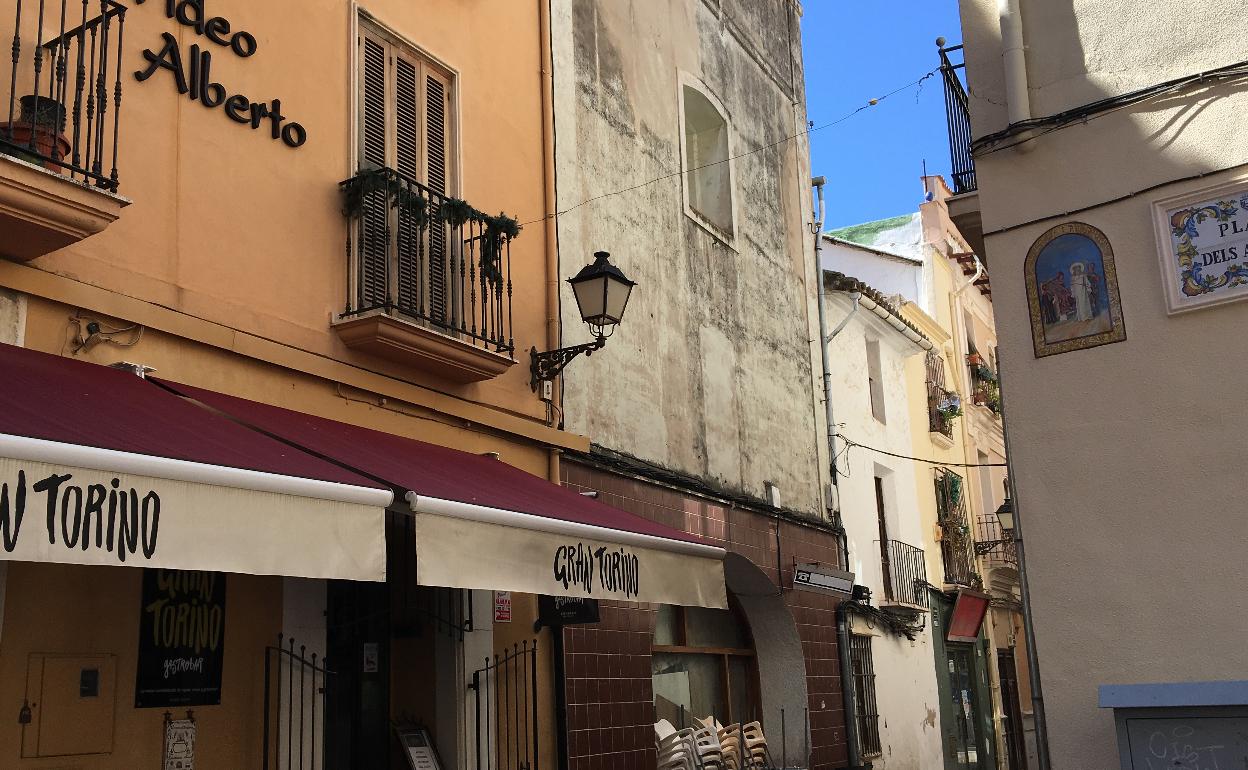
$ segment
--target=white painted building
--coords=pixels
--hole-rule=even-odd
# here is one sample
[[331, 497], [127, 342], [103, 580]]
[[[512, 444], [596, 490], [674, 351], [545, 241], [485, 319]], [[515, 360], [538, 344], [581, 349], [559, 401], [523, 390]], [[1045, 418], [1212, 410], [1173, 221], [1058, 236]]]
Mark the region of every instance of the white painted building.
[[[838, 483], [840, 509], [856, 583], [871, 588], [873, 611], [852, 613], [851, 624], [858, 733], [863, 759], [884, 770], [934, 770], [941, 767], [941, 736], [938, 724], [939, 703], [928, 607], [927, 560], [924, 544], [931, 536], [921, 518], [914, 472], [909, 456], [913, 448], [911, 413], [906, 382], [907, 361], [932, 349], [933, 343], [902, 319], [901, 313], [873, 288], [843, 274], [823, 272], [828, 325], [835, 334], [829, 343], [834, 417], [844, 438], [839, 442]], [[860, 678], [868, 650], [874, 674], [873, 683]], [[848, 444], [844, 439], [900, 456], [894, 457]]]

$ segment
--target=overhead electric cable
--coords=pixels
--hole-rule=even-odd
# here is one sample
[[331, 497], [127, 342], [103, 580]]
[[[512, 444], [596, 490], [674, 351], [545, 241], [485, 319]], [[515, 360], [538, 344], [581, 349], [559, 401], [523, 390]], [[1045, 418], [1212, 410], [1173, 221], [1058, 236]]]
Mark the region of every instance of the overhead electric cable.
[[840, 433], [836, 436], [846, 442], [847, 448], [857, 447], [896, 458], [925, 463], [938, 466], [967, 468], [982, 467], [1007, 467], [1007, 463], [962, 463], [941, 461], [899, 454], [880, 449], [856, 442]]
[[567, 208], [552, 212], [538, 218], [522, 222], [520, 226], [525, 226], [561, 216], [594, 202], [640, 189], [659, 182], [689, 173], [736, 160], [765, 151], [810, 134], [835, 126], [852, 118], [864, 111], [897, 94], [918, 86], [939, 72], [939, 67], [926, 73], [916, 80], [893, 90], [879, 97], [873, 98], [850, 112], [835, 120], [818, 126], [812, 126], [806, 130], [745, 152], [693, 168], [668, 173], [628, 187], [596, 195]]

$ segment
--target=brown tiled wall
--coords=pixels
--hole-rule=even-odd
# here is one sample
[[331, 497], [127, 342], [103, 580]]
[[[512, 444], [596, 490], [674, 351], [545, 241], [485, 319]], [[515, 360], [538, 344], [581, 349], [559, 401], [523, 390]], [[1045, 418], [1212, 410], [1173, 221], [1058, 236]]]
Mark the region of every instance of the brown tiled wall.
[[[655, 766], [650, 651], [657, 608], [650, 604], [602, 602], [600, 624], [566, 629], [565, 642], [570, 770], [648, 770]], [[723, 506], [666, 488], [565, 461], [562, 466], [563, 484], [579, 491], [598, 490], [600, 501], [676, 528], [699, 534], [728, 550], [748, 558], [774, 581], [778, 581], [776, 521], [752, 512]], [[835, 622], [835, 598], [806, 591], [784, 590], [785, 600], [793, 615], [804, 649], [810, 710], [812, 770], [833, 770], [847, 763]], [[781, 585], [789, 585], [793, 563], [837, 564], [838, 553], [834, 537], [829, 532], [780, 521]]]

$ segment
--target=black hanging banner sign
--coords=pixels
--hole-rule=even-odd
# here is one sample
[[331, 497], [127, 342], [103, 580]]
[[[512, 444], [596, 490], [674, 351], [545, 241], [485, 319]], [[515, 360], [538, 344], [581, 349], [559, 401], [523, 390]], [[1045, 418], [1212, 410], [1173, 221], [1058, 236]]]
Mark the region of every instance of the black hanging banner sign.
[[600, 619], [598, 599], [588, 598], [541, 596], [539, 598], [539, 625], [557, 627], [570, 625], [598, 623]]
[[226, 577], [223, 573], [157, 569], [144, 569], [135, 704], [135, 708], [163, 708], [179, 706], [220, 705], [224, 646], [225, 597]]

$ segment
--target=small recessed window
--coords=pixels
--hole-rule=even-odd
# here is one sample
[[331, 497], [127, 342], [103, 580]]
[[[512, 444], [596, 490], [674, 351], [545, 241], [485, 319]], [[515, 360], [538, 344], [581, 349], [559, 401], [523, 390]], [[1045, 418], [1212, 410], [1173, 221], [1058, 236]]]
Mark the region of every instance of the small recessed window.
[[881, 423], [886, 423], [885, 401], [881, 359], [880, 345], [879, 341], [871, 340], [866, 343], [869, 394], [872, 413], [875, 419]]
[[729, 159], [729, 129], [727, 119], [705, 94], [686, 84], [683, 88], [683, 116], [685, 139], [684, 172], [689, 207], [700, 217], [728, 236], [734, 232], [731, 169]]

